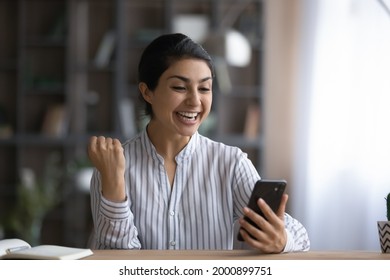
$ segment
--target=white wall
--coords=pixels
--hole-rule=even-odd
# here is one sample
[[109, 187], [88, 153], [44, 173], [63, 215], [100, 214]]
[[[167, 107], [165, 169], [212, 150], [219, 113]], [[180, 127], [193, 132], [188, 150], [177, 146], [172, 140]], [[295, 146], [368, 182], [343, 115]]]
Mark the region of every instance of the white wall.
[[264, 177], [282, 177], [288, 179], [290, 197], [289, 212], [306, 226], [311, 237], [313, 249], [324, 249], [379, 250], [376, 221], [385, 218], [384, 196], [390, 191], [390, 166], [388, 162], [390, 155], [390, 131], [388, 127], [390, 100], [390, 80], [388, 76], [390, 69], [390, 18], [377, 1], [357, 0], [296, 0], [292, 1], [268, 0], [266, 10], [267, 14], [265, 76], [265, 119], [266, 151], [264, 159], [266, 166]]

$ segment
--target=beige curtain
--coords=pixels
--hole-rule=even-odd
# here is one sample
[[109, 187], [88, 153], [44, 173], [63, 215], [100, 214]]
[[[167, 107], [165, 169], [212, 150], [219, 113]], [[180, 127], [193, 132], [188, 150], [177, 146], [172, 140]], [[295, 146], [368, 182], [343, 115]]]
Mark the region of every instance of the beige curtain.
[[303, 8], [299, 24], [301, 32], [298, 45], [299, 63], [297, 67], [296, 108], [292, 126], [295, 131], [292, 147], [291, 173], [293, 188], [292, 210], [306, 226], [311, 237], [313, 249], [334, 249], [379, 250], [376, 221], [385, 219], [385, 197], [390, 189], [390, 16], [377, 0], [317, 0], [315, 5], [312, 1], [301, 1]]

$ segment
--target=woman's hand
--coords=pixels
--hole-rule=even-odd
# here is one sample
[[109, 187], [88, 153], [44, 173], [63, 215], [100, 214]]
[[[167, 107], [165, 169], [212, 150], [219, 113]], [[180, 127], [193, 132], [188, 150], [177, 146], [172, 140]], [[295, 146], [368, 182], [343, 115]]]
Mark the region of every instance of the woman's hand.
[[125, 169], [125, 159], [122, 146], [119, 140], [101, 136], [98, 137], [94, 136], [90, 138], [88, 146], [88, 155], [92, 163], [97, 169], [100, 172], [102, 181], [102, 192], [105, 198], [109, 200], [118, 202], [126, 200], [124, 175]]
[[266, 204], [264, 200], [260, 199], [257, 201], [259, 207], [263, 212], [266, 219], [256, 213], [247, 207], [244, 208], [244, 215], [254, 222], [259, 228], [258, 229], [249, 223], [243, 218], [239, 220], [241, 227], [240, 232], [245, 242], [250, 245], [250, 246], [259, 250], [263, 253], [278, 253], [282, 252], [287, 242], [287, 235], [285, 231], [284, 220], [284, 216], [286, 205], [288, 198], [287, 194], [284, 194], [282, 198], [280, 206], [277, 212], [275, 214], [270, 207]]

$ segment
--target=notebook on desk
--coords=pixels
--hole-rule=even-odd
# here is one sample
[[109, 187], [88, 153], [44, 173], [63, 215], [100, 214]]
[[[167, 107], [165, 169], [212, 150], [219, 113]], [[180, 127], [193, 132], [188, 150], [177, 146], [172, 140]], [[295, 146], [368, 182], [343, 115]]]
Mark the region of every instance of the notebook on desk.
[[92, 255], [93, 253], [90, 249], [84, 248], [79, 248], [62, 246], [54, 245], [40, 245], [32, 247], [32, 246], [23, 240], [19, 239], [6, 239], [4, 240], [0, 240], [0, 259], [24, 259], [47, 260], [74, 260], [83, 258]]

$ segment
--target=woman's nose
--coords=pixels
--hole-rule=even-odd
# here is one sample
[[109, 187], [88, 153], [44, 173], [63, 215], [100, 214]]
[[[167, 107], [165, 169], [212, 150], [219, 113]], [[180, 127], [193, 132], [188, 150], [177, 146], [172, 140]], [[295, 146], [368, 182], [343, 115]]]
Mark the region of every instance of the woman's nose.
[[200, 93], [196, 90], [191, 90], [188, 94], [187, 101], [189, 105], [196, 106], [200, 104], [201, 104], [201, 98]]

